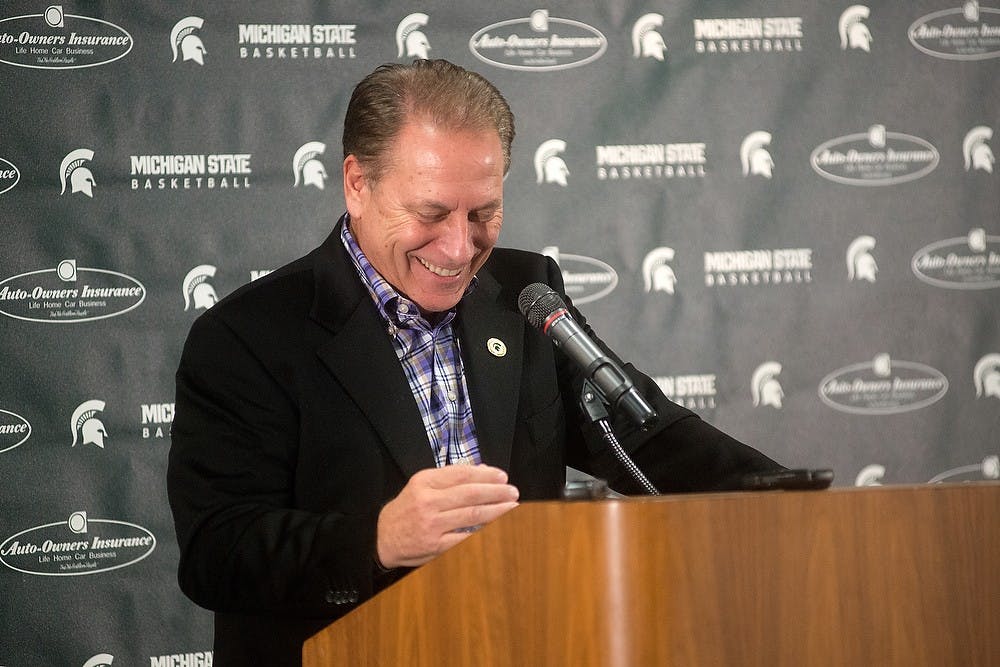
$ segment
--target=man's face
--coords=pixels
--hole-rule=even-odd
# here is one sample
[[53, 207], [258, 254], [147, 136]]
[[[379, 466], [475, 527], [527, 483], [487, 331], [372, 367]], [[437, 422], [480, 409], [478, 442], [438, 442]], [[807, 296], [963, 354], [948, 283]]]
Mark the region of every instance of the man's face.
[[425, 122], [410, 122], [403, 127], [380, 180], [373, 184], [366, 180], [363, 168], [352, 155], [344, 163], [345, 198], [351, 218], [351, 230], [372, 266], [399, 292], [415, 302], [426, 313], [440, 313], [455, 306], [497, 242], [502, 223], [503, 156], [499, 137], [495, 131], [460, 131], [439, 129]]

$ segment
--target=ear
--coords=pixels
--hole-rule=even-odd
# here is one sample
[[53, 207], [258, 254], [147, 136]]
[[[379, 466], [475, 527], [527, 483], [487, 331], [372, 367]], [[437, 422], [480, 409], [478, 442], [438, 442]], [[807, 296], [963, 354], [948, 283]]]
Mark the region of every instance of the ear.
[[370, 194], [370, 189], [366, 180], [364, 170], [357, 158], [353, 154], [346, 157], [343, 164], [343, 178], [344, 196], [347, 209], [352, 219], [361, 219]]

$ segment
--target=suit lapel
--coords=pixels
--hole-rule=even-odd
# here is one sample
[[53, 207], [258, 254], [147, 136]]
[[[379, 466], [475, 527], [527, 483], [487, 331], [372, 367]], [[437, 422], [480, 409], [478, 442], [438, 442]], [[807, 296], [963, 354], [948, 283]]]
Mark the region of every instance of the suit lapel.
[[[331, 340], [318, 348], [317, 354], [365, 415], [407, 478], [421, 469], [434, 467], [435, 463], [418, 409], [383, 322], [361, 282], [340, 240], [340, 223], [334, 231], [317, 253], [314, 266], [316, 290], [311, 315], [313, 319], [332, 332]], [[330, 424], [331, 430], [336, 431], [337, 424]]]
[[[508, 470], [519, 395], [522, 370], [524, 327], [523, 316], [500, 303], [500, 286], [488, 272], [480, 270], [477, 288], [463, 300], [458, 309], [457, 325], [467, 385], [469, 390], [481, 457], [484, 462]], [[502, 348], [494, 344], [493, 339], [502, 343]]]
[[[317, 252], [314, 267], [316, 291], [310, 317], [331, 332], [331, 340], [317, 349], [318, 356], [363, 412], [407, 477], [422, 469], [434, 467], [435, 463], [415, 400], [380, 317], [340, 241], [341, 222]], [[522, 374], [524, 319], [519, 313], [502, 303], [500, 286], [488, 271], [480, 270], [478, 287], [459, 304], [456, 325], [482, 460], [486, 463], [507, 469], [509, 465]], [[505, 348], [501, 355], [491, 339], [501, 342]]]

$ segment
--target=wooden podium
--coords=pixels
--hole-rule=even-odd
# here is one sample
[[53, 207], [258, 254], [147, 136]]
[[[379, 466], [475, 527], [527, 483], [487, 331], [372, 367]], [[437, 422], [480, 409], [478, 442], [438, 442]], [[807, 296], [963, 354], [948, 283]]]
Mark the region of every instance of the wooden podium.
[[808, 665], [879, 666], [1000, 665], [1000, 483], [697, 495], [611, 501], [526, 503], [421, 568], [305, 642], [304, 667], [343, 665], [492, 666]]

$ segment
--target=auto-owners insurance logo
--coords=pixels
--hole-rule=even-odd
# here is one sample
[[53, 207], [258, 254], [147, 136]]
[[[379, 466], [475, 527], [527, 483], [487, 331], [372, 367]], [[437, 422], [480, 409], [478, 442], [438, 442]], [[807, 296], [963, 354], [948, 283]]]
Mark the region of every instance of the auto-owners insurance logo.
[[887, 131], [884, 125], [872, 125], [866, 133], [857, 133], [835, 138], [821, 144], [811, 153], [810, 160], [811, 166], [820, 176], [835, 182], [857, 186], [885, 186], [915, 180], [927, 175], [936, 168], [940, 158], [939, 153], [933, 145], [921, 138], [905, 134]]
[[983, 7], [975, 0], [967, 0], [962, 7], [942, 10], [920, 17], [909, 26], [907, 33], [910, 42], [918, 50], [933, 57], [950, 60], [979, 60], [1000, 57], [1000, 28], [997, 24], [1000, 19], [1000, 9]]
[[132, 50], [133, 42], [132, 36], [118, 25], [96, 18], [64, 13], [62, 5], [48, 5], [42, 14], [24, 15], [0, 19], [0, 62], [15, 66], [42, 69], [71, 69], [98, 66], [113, 62], [122, 58]]
[[984, 228], [973, 228], [966, 237], [959, 237], [940, 240], [923, 247], [915, 253], [911, 261], [911, 268], [918, 279], [931, 285], [949, 289], [986, 289], [1000, 287], [1000, 236], [986, 234]]
[[74, 323], [104, 319], [125, 313], [138, 307], [145, 299], [146, 289], [139, 281], [125, 274], [105, 269], [77, 267], [75, 259], [64, 259], [54, 268], [28, 272], [0, 280], [0, 314], [16, 319], [36, 322], [57, 323]]
[[12, 162], [0, 157], [0, 194], [7, 192], [17, 185], [20, 179], [20, 173], [17, 167]]
[[0, 454], [16, 448], [28, 440], [32, 431], [30, 423], [23, 416], [7, 410], [0, 409]]
[[948, 380], [941, 372], [929, 366], [918, 363], [891, 359], [888, 354], [879, 354], [873, 361], [854, 364], [834, 371], [821, 380], [818, 390], [820, 399], [832, 408], [845, 413], [871, 415], [885, 415], [907, 412], [929, 406], [943, 397], [948, 389]]
[[474, 34], [469, 43], [470, 51], [482, 61], [501, 68], [522, 71], [555, 71], [584, 65], [599, 59], [607, 50], [607, 38], [595, 28], [576, 20], [550, 17], [548, 10], [537, 9], [527, 18], [511, 19], [488, 25]]
[[45, 576], [75, 576], [99, 573], [126, 567], [142, 560], [155, 550], [156, 537], [144, 527], [124, 521], [88, 518], [86, 511], [76, 511], [65, 520], [29, 528], [10, 536], [0, 544], [0, 562], [10, 569], [29, 574]]
[[549, 246], [542, 249], [541, 253], [553, 259], [559, 267], [563, 278], [565, 293], [577, 304], [588, 303], [600, 299], [614, 290], [619, 280], [617, 272], [608, 264], [600, 260], [589, 257], [572, 254], [562, 253], [557, 246]]

